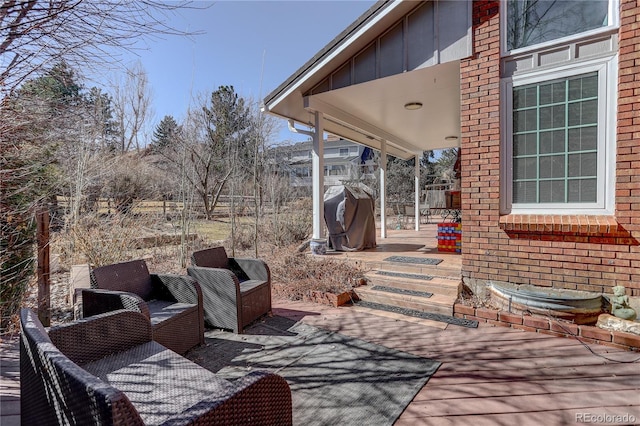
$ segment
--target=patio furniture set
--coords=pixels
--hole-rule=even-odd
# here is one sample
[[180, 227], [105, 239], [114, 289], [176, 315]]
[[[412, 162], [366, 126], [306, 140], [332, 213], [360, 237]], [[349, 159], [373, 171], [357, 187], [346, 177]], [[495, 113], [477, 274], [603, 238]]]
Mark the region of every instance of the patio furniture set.
[[83, 290], [83, 318], [70, 323], [45, 329], [31, 310], [21, 310], [22, 333], [20, 342], [21, 408], [22, 424], [292, 424], [291, 394], [288, 383], [280, 376], [264, 372], [254, 372], [234, 381], [225, 380], [183, 357], [188, 350], [203, 343], [205, 326], [226, 329], [241, 333], [246, 326], [271, 310], [270, 274], [268, 266], [259, 259], [228, 258], [223, 247], [194, 252], [187, 275], [151, 274], [143, 259], [95, 268], [91, 273], [91, 288]]

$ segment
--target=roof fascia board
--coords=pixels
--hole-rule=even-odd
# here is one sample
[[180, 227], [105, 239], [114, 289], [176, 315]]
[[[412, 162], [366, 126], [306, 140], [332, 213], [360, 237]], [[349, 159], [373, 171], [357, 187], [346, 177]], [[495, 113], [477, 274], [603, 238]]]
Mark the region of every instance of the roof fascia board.
[[393, 1], [384, 4], [378, 12], [366, 20], [350, 35], [345, 39], [339, 42], [331, 48], [320, 58], [313, 64], [299, 75], [278, 95], [265, 103], [266, 108], [270, 111], [287, 97], [300, 87], [306, 81], [308, 77], [315, 74], [327, 65], [340, 54], [387, 15], [397, 7], [401, 5], [402, 1]]

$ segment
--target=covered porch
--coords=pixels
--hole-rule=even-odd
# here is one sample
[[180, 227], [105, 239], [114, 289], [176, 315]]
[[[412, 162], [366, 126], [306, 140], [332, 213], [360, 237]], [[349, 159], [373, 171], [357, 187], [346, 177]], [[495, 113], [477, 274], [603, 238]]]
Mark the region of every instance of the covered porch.
[[288, 120], [290, 131], [308, 135], [313, 141], [312, 168], [313, 194], [313, 239], [324, 238], [324, 163], [323, 154], [325, 133], [339, 136], [377, 150], [380, 155], [380, 239], [387, 239], [386, 178], [387, 159], [389, 155], [405, 160], [415, 159], [415, 197], [413, 214], [416, 232], [420, 230], [420, 173], [419, 160], [424, 151], [460, 147], [460, 123], [460, 60], [471, 55], [471, 2], [445, 1], [414, 2], [400, 1], [377, 3], [264, 99], [263, 111]]

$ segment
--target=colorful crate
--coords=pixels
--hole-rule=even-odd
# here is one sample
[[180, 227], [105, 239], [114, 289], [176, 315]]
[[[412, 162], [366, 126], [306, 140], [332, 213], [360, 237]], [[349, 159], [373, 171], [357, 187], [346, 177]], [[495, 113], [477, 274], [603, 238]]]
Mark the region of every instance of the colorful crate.
[[462, 223], [447, 222], [449, 223], [438, 223], [438, 233], [437, 237], [438, 241], [438, 251], [445, 252], [452, 252], [461, 253], [462, 249]]

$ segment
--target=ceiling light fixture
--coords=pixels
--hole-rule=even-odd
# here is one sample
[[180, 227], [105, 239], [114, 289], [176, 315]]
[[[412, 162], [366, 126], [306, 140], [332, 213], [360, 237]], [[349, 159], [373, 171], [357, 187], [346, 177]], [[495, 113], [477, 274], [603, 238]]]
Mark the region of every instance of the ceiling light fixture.
[[409, 102], [404, 105], [404, 108], [408, 110], [417, 110], [421, 108], [422, 108], [423, 104], [420, 102]]
[[450, 135], [452, 136], [446, 136], [445, 139], [447, 141], [453, 141], [458, 139], [458, 136]]

